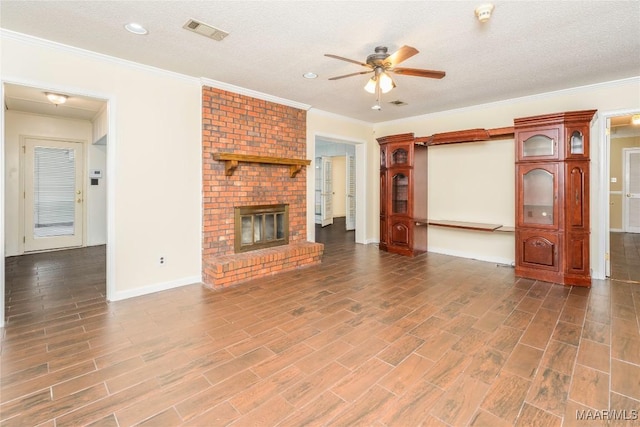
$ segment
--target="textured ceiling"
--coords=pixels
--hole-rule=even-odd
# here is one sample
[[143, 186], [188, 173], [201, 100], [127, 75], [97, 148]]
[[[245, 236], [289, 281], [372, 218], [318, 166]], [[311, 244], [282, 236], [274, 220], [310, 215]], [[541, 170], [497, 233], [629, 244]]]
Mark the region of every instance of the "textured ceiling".
[[[640, 76], [640, 1], [496, 1], [493, 16], [489, 22], [482, 24], [475, 19], [474, 8], [483, 2], [451, 1], [27, 1], [1, 0], [0, 5], [0, 26], [5, 29], [197, 77], [203, 77], [308, 105], [326, 111], [369, 122], [378, 122], [630, 77]], [[391, 53], [403, 45], [415, 46], [420, 53], [404, 62], [402, 66], [446, 71], [446, 77], [441, 80], [396, 75], [397, 88], [382, 97], [383, 111], [370, 110], [376, 98], [363, 90], [367, 74], [329, 82], [329, 77], [363, 71], [359, 65], [325, 57], [329, 53], [361, 61], [379, 45], [387, 46]], [[191, 17], [231, 33], [223, 41], [217, 42], [181, 28]], [[124, 30], [123, 25], [133, 20], [149, 29], [149, 35], [136, 36]], [[301, 75], [311, 70], [320, 76], [314, 80], [305, 80]], [[408, 105], [394, 106], [387, 102], [401, 100]]]

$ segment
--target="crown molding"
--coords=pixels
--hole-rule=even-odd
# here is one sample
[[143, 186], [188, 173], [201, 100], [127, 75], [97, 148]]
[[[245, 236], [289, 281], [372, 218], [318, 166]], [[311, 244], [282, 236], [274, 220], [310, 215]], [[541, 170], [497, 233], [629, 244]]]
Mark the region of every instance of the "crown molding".
[[200, 80], [202, 86], [207, 86], [231, 92], [250, 97], [267, 101], [308, 111], [311, 107], [310, 105], [282, 98], [261, 92], [249, 89], [215, 80], [203, 77], [201, 77]]
[[0, 37], [4, 39], [11, 40], [39, 47], [61, 51], [87, 58], [119, 65], [138, 70], [148, 72], [162, 76], [177, 79], [196, 84], [200, 81], [198, 78], [182, 74], [120, 58], [107, 55], [84, 49], [20, 33], [13, 31], [0, 28]]
[[376, 123], [375, 127], [400, 124], [406, 122], [413, 122], [421, 119], [430, 118], [457, 113], [473, 112], [479, 109], [503, 106], [518, 103], [556, 97], [563, 94], [572, 94], [595, 89], [635, 83], [640, 85], [640, 75], [628, 78], [591, 84], [580, 86], [562, 89], [555, 91], [547, 92], [502, 100], [483, 104], [472, 105], [454, 109], [435, 112], [383, 122]]

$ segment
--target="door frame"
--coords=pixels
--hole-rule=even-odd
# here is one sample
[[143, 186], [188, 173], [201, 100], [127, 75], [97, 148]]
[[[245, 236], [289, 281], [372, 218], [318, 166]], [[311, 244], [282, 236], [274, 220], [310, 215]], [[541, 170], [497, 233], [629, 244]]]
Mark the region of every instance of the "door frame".
[[[106, 186], [107, 198], [106, 202], [107, 232], [106, 263], [106, 300], [111, 301], [116, 296], [115, 275], [116, 270], [115, 207], [115, 186], [110, 184], [116, 182], [117, 169], [116, 164], [117, 132], [116, 119], [116, 96], [112, 94], [107, 94], [76, 87], [26, 79], [9, 76], [0, 79], [0, 99], [4, 101], [5, 94], [4, 85], [9, 84], [26, 86], [40, 89], [46, 92], [58, 92], [94, 98], [105, 101], [107, 114], [109, 141], [107, 146], [106, 165], [106, 173], [103, 179]], [[4, 243], [5, 217], [5, 158], [4, 154], [5, 140], [5, 108], [0, 108], [0, 234]], [[0, 327], [4, 327], [5, 323], [5, 251], [3, 243], [0, 247], [0, 295]]]
[[592, 174], [592, 196], [591, 211], [596, 214], [591, 217], [600, 219], [592, 222], [593, 227], [597, 232], [597, 237], [592, 234], [591, 245], [593, 249], [591, 258], [592, 264], [592, 278], [602, 280], [610, 276], [610, 199], [609, 195], [610, 165], [610, 152], [611, 148], [609, 131], [610, 127], [610, 119], [614, 117], [640, 114], [640, 109], [628, 109], [598, 112], [594, 120], [592, 130], [599, 130], [591, 133], [599, 138], [599, 143], [591, 145], [591, 155], [593, 167], [597, 164], [598, 173]]
[[[629, 212], [628, 213], [629, 205], [629, 198], [625, 195], [629, 192], [628, 185], [630, 181], [629, 176], [629, 162], [628, 160], [629, 154], [633, 152], [640, 153], [640, 147], [628, 148], [623, 148], [623, 181], [622, 200], [623, 230], [625, 232], [629, 232]], [[637, 231], [632, 231], [633, 233], [637, 233]]]
[[[87, 220], [86, 213], [86, 194], [87, 190], [86, 185], [86, 177], [87, 149], [86, 145], [91, 142], [69, 138], [63, 138], [47, 137], [28, 135], [20, 135], [20, 147], [26, 146], [26, 140], [36, 140], [77, 143], [82, 145], [82, 157], [80, 160], [83, 170], [81, 179], [82, 195], [83, 200], [82, 205], [82, 236], [81, 247], [86, 246], [86, 224]], [[23, 150], [20, 154], [20, 169], [21, 171], [19, 183], [19, 192], [24, 194], [26, 191], [26, 154]], [[27, 226], [25, 219], [26, 209], [26, 200], [23, 196], [22, 201], [19, 205], [19, 229], [22, 236], [26, 236]], [[24, 240], [19, 243], [20, 251], [23, 255], [26, 251], [26, 245]], [[49, 249], [31, 251], [28, 253], [45, 252]], [[60, 248], [61, 251], [67, 248]]]

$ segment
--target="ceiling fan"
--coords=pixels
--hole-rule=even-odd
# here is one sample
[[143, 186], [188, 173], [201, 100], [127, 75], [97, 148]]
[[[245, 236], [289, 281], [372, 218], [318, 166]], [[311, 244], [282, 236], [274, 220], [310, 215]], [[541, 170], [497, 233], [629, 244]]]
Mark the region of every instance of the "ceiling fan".
[[[366, 62], [362, 62], [331, 54], [325, 54], [325, 56], [357, 64], [368, 68], [368, 70], [329, 78], [329, 80], [336, 80], [353, 76], [374, 73], [374, 75], [365, 86], [365, 90], [371, 93], [378, 93], [379, 99], [379, 92], [386, 93], [395, 87], [395, 83], [389, 73], [404, 75], [441, 79], [447, 74], [443, 71], [439, 71], [411, 68], [398, 67], [399, 64], [409, 58], [420, 52], [416, 49], [405, 45], [392, 54], [389, 54], [387, 47], [379, 46], [375, 48], [375, 53], [371, 54], [367, 57]], [[379, 104], [372, 108], [380, 109]]]

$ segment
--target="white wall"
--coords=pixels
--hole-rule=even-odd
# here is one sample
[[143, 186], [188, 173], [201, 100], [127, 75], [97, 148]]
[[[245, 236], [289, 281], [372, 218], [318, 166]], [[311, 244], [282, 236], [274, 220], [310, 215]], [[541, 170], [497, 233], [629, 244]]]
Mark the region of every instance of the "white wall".
[[[429, 148], [429, 218], [498, 223], [513, 225], [515, 205], [514, 183], [515, 177], [513, 139], [506, 140], [433, 147]], [[427, 136], [435, 133], [476, 128], [489, 128], [513, 126], [513, 119], [549, 113], [589, 109], [596, 109], [602, 112], [640, 108], [640, 78], [636, 78], [487, 104], [378, 124], [374, 128], [376, 137], [401, 133], [414, 132], [416, 136]], [[494, 261], [510, 262], [514, 261], [514, 235], [508, 234], [461, 231], [429, 227], [429, 250]], [[600, 207], [596, 198], [601, 186], [598, 172], [601, 165], [599, 123], [596, 116], [591, 129], [591, 226], [591, 261], [594, 266], [596, 257], [605, 256], [596, 252], [596, 242], [602, 240]], [[370, 160], [368, 180], [375, 183], [378, 158]], [[370, 199], [369, 219], [374, 222], [377, 207], [375, 198]]]
[[[0, 76], [3, 82], [21, 84], [56, 91], [100, 98], [109, 101], [109, 141], [106, 149], [108, 168], [105, 172], [108, 181], [107, 270], [108, 294], [110, 299], [119, 299], [199, 281], [201, 276], [201, 92], [199, 80], [24, 36], [2, 30], [0, 41], [2, 67]], [[166, 258], [166, 264], [162, 266], [158, 262], [160, 255]]]
[[[104, 171], [106, 164], [106, 147], [90, 144], [92, 125], [89, 121], [37, 115], [19, 112], [7, 111], [5, 115], [5, 164], [6, 168], [5, 183], [5, 216], [6, 232], [5, 239], [6, 256], [19, 255], [23, 253], [22, 238], [23, 224], [20, 206], [22, 200], [19, 192], [22, 178], [20, 168], [20, 149], [21, 137], [37, 137], [83, 141], [84, 150], [86, 154], [84, 163], [85, 175], [88, 168], [100, 169]], [[87, 177], [84, 181], [85, 216], [84, 221], [85, 226], [84, 243], [88, 246], [106, 244], [106, 186], [103, 179], [98, 186], [90, 186]]]

